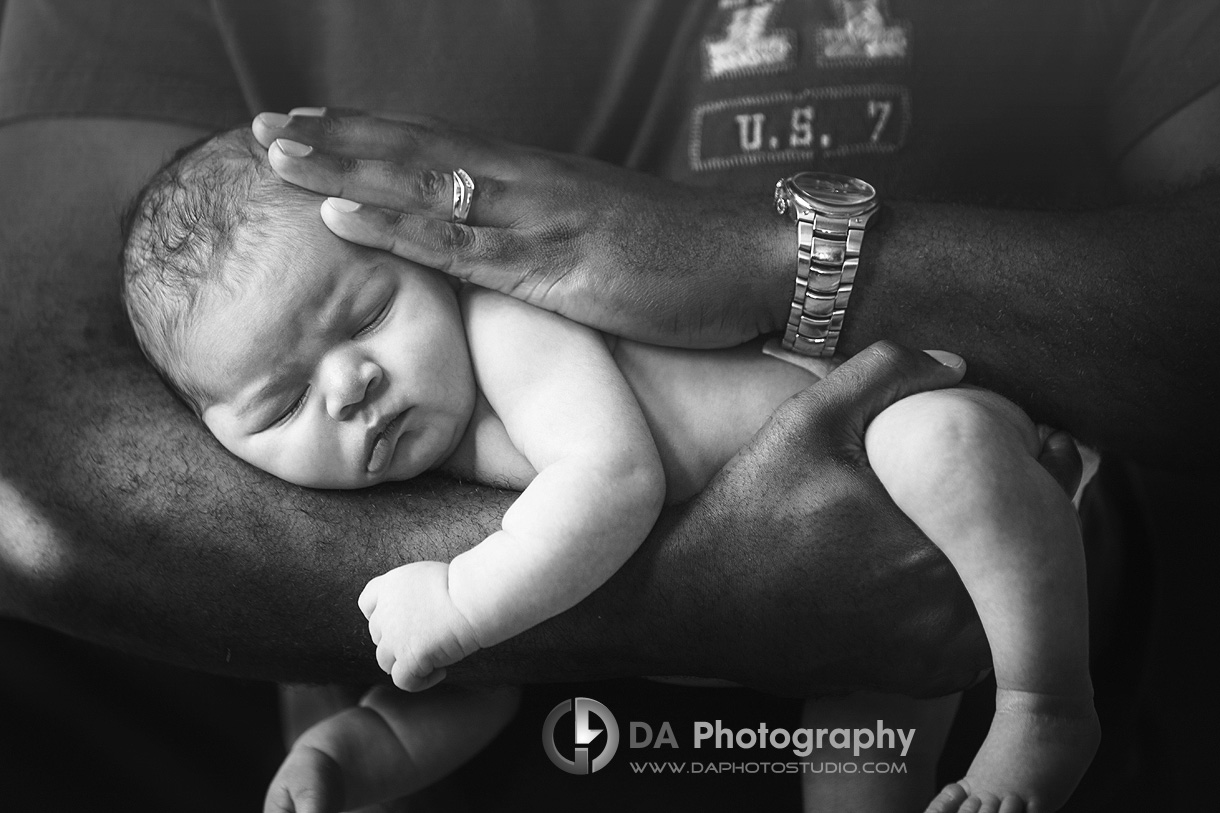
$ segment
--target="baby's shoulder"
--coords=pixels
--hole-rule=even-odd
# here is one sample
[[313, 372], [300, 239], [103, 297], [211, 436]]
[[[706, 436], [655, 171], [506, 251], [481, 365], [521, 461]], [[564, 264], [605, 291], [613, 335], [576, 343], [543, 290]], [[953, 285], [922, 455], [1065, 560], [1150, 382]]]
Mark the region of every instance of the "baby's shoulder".
[[513, 316], [521, 317], [529, 311], [537, 309], [508, 295], [489, 289], [464, 282], [458, 292], [458, 300], [463, 316], [478, 316], [482, 318], [507, 318]]

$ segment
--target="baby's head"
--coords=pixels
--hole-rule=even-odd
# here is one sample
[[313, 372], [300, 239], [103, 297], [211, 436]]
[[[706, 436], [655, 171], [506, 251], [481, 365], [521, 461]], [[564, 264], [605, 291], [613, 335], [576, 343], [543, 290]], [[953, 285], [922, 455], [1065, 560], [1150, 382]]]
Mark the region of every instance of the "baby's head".
[[172, 389], [194, 410], [223, 445], [242, 459], [288, 481], [312, 487], [352, 488], [409, 478], [440, 464], [454, 451], [465, 430], [474, 402], [474, 382], [453, 284], [437, 272], [338, 239], [326, 228], [319, 215], [320, 197], [280, 180], [270, 168], [266, 152], [244, 128], [228, 131], [182, 151], [148, 183], [129, 212], [122, 260], [124, 301], [141, 348]]

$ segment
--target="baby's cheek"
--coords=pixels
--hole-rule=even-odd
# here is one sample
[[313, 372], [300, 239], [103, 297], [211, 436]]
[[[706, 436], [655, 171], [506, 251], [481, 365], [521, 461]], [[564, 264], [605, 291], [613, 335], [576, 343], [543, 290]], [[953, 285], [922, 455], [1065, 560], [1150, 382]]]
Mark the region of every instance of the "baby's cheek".
[[352, 461], [353, 455], [333, 433], [313, 431], [288, 433], [268, 443], [263, 455], [265, 465], [259, 466], [274, 475], [289, 482], [312, 488], [352, 488], [369, 484], [367, 479], [359, 476], [364, 472], [357, 472]]

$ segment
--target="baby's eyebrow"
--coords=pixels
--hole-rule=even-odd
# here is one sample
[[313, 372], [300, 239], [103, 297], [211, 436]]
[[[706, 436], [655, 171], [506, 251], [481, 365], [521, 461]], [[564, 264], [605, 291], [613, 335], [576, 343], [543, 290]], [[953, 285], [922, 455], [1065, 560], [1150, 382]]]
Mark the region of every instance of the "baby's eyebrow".
[[330, 332], [339, 329], [346, 317], [350, 313], [364, 286], [365, 279], [361, 284], [346, 284], [341, 287], [338, 295], [329, 297], [325, 307], [318, 315], [318, 323], [324, 331]]
[[261, 387], [249, 397], [244, 399], [235, 411], [238, 418], [245, 418], [258, 409], [265, 406], [283, 388], [281, 382], [273, 379], [269, 379], [263, 383]]

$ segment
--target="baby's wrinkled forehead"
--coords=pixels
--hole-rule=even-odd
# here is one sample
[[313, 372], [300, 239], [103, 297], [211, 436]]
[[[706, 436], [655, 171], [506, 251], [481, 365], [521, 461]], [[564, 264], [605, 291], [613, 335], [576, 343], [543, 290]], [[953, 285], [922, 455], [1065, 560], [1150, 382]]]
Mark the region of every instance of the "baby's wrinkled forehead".
[[258, 251], [239, 260], [241, 267], [232, 271], [233, 283], [203, 291], [194, 309], [192, 323], [185, 333], [181, 354], [183, 368], [212, 401], [223, 400], [249, 385], [249, 379], [269, 376], [276, 370], [289, 369], [306, 349], [318, 341], [325, 329], [323, 317], [335, 296], [336, 276], [324, 274], [308, 254], [292, 250], [292, 242], [275, 240], [260, 245]]

